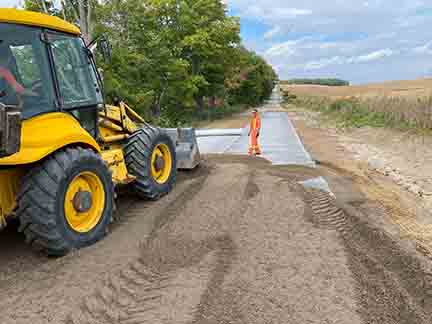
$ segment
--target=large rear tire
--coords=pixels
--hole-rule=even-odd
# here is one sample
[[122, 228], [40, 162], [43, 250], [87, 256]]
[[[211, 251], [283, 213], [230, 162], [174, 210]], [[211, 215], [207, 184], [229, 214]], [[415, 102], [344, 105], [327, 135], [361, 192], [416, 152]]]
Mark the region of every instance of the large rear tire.
[[50, 255], [62, 256], [73, 250], [94, 244], [106, 235], [108, 226], [112, 220], [114, 205], [114, 187], [109, 169], [99, 155], [88, 149], [78, 148], [68, 148], [54, 154], [32, 169], [24, 178], [18, 197], [17, 215], [20, 221], [19, 230], [25, 234], [27, 242]]
[[141, 198], [145, 199], [156, 200], [170, 192], [175, 184], [177, 172], [176, 165], [176, 153], [174, 144], [169, 136], [160, 129], [146, 125], [134, 133], [128, 140], [124, 147], [125, 160], [129, 173], [137, 177], [133, 185], [136, 193]]

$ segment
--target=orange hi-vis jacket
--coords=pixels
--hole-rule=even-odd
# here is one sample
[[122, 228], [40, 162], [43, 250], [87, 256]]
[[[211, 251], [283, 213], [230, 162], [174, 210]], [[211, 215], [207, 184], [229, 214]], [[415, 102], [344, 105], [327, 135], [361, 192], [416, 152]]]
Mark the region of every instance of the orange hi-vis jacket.
[[251, 120], [250, 127], [251, 135], [253, 131], [259, 132], [259, 131], [261, 127], [261, 120], [258, 114]]
[[258, 141], [258, 138], [261, 126], [261, 120], [258, 114], [251, 120], [250, 127], [250, 143], [249, 154], [252, 154], [254, 150], [257, 154], [261, 153]]

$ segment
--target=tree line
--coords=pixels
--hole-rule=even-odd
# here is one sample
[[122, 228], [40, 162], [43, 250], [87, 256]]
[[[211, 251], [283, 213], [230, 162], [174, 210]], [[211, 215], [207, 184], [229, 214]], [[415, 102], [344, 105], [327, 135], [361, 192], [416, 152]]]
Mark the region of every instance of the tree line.
[[226, 5], [220, 0], [107, 0], [103, 2], [92, 0], [61, 0], [60, 8], [48, 0], [25, 0], [25, 9], [43, 11], [60, 17], [80, 26], [85, 41], [89, 42], [98, 35], [106, 35], [110, 40], [113, 50], [112, 62], [100, 64], [103, 69], [106, 96], [108, 101], [118, 97], [125, 100], [142, 114], [167, 125], [186, 123], [192, 117], [205, 115], [208, 111], [227, 110], [234, 106], [257, 106], [269, 97], [277, 80], [277, 74], [263, 58], [241, 45], [239, 18], [228, 15]]
[[348, 86], [351, 84], [347, 81], [335, 78], [322, 78], [310, 79], [307, 78], [303, 79], [297, 79], [285, 80], [280, 83], [286, 84], [311, 85], [315, 85], [334, 86]]

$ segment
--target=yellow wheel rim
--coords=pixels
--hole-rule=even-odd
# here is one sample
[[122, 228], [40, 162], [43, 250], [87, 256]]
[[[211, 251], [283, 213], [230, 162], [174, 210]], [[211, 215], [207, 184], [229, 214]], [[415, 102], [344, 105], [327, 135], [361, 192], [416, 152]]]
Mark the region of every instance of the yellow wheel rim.
[[151, 173], [153, 178], [156, 182], [160, 184], [164, 184], [169, 178], [172, 170], [172, 157], [171, 152], [166, 144], [157, 144], [152, 153], [151, 164]]
[[82, 172], [73, 179], [70, 183], [67, 190], [64, 203], [64, 210], [66, 219], [71, 228], [75, 231], [81, 233], [86, 233], [92, 231], [99, 222], [103, 213], [105, 205], [105, 192], [104, 187], [99, 177], [95, 174], [91, 172]]

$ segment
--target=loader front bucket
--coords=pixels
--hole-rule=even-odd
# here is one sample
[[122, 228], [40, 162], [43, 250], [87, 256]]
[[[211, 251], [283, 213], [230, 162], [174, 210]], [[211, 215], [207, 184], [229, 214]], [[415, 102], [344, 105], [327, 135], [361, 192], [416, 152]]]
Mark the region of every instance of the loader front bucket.
[[195, 132], [195, 128], [180, 128], [176, 129], [168, 128], [164, 129], [174, 142], [176, 146], [177, 165], [177, 169], [184, 170], [190, 170], [196, 168], [200, 163], [201, 159], [197, 141]]

